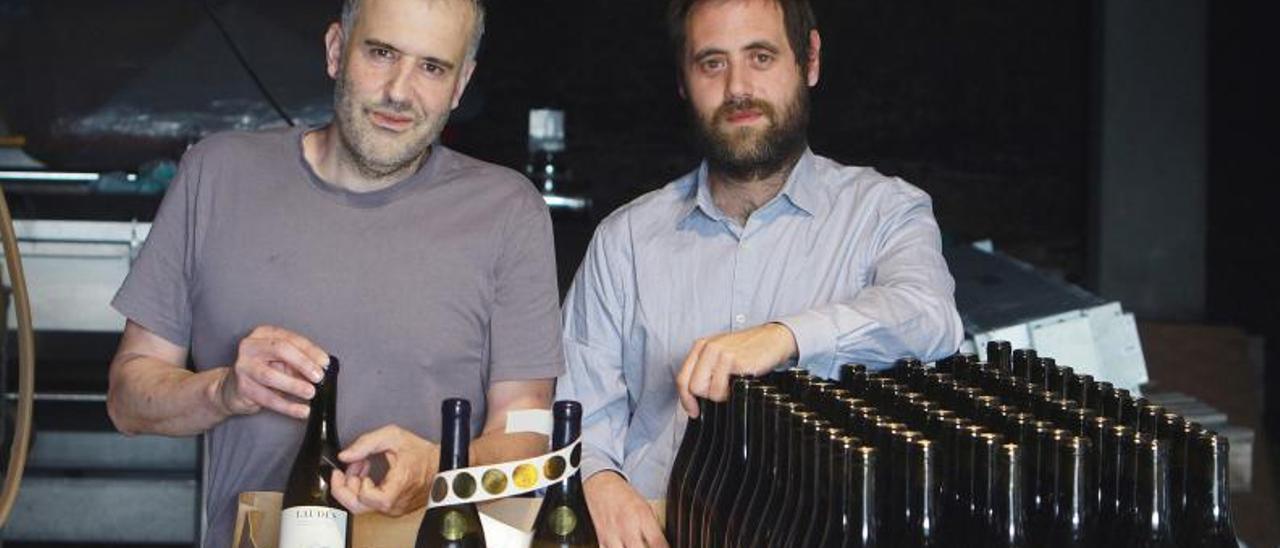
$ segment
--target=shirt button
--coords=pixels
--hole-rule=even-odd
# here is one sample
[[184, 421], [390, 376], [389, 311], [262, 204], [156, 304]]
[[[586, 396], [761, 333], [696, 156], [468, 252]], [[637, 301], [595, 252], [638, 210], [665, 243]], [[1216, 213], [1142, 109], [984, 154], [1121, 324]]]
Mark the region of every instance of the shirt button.
[[736, 323], [741, 324], [745, 323], [746, 319], [745, 315], [741, 314], [737, 314], [734, 318], [734, 319]]

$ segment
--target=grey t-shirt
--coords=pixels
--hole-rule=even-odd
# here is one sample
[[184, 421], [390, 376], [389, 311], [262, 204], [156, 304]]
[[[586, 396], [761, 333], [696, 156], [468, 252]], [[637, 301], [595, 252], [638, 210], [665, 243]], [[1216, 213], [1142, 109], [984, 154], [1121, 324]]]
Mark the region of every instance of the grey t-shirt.
[[[493, 381], [554, 378], [563, 372], [553, 241], [548, 209], [529, 181], [511, 170], [476, 160], [437, 145], [417, 173], [386, 189], [364, 193], [349, 192], [320, 180], [302, 157], [302, 128], [253, 133], [230, 133], [211, 136], [189, 150], [162, 204], [147, 241], [112, 304], [123, 315], [169, 341], [189, 349], [197, 370], [234, 364], [239, 340], [260, 324], [280, 326], [302, 334], [342, 360], [337, 406], [340, 441], [347, 444], [364, 432], [395, 423], [431, 440], [439, 440], [440, 403], [446, 397], [465, 397], [473, 403], [473, 433], [479, 432], [484, 420], [486, 388]], [[265, 411], [226, 420], [209, 431], [206, 546], [222, 548], [230, 544], [238, 492], [282, 489], [305, 423]]]

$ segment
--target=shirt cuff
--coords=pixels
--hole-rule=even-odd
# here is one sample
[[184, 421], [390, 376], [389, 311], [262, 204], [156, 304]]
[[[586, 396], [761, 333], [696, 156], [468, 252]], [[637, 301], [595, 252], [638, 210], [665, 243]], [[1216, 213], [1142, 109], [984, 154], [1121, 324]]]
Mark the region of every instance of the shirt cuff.
[[830, 318], [816, 311], [807, 311], [802, 313], [782, 318], [774, 321], [789, 329], [795, 339], [798, 352], [798, 365], [823, 377], [832, 378], [836, 366], [837, 330]]
[[584, 443], [582, 446], [582, 459], [580, 467], [580, 476], [583, 481], [600, 472], [612, 471], [617, 473], [629, 482], [629, 478], [621, 470], [619, 466], [601, 452], [590, 448]]

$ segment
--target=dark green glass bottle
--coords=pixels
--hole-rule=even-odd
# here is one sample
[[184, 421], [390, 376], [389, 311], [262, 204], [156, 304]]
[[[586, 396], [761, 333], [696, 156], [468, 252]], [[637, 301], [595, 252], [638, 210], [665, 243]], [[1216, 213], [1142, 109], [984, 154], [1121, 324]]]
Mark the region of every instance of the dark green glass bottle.
[[[417, 534], [415, 548], [478, 548], [487, 546], [475, 504], [470, 503], [431, 507], [425, 512]], [[457, 398], [445, 399], [442, 405], [442, 434], [438, 472], [466, 468], [469, 464], [470, 422], [471, 408], [469, 400]], [[468, 474], [462, 474], [455, 477], [451, 485], [443, 477], [437, 476], [432, 484], [430, 496], [433, 501], [442, 500], [451, 492], [463, 497], [473, 496], [477, 487], [477, 480]]]
[[340, 446], [336, 425], [337, 378], [339, 371], [339, 359], [330, 355], [330, 363], [322, 380], [315, 385], [315, 395], [310, 402], [310, 412], [304, 437], [290, 470], [283, 496], [279, 543], [280, 548], [342, 548], [351, 546], [352, 517], [332, 496], [329, 489], [331, 475], [339, 463], [337, 456]]
[[[534, 524], [531, 548], [585, 548], [598, 546], [596, 531], [584, 496], [580, 472], [576, 472], [547, 487], [545, 496]], [[582, 406], [578, 401], [558, 401], [553, 406], [553, 421], [552, 445], [554, 450], [560, 450], [572, 444], [580, 436], [581, 428]], [[555, 470], [565, 470], [563, 459], [557, 463], [554, 456], [543, 468], [549, 479]], [[572, 454], [570, 460], [578, 460]], [[580, 454], [580, 448], [575, 454]]]
[[1233, 524], [1230, 507], [1229, 468], [1229, 443], [1226, 437], [1210, 432], [1191, 433], [1190, 456], [1191, 470], [1188, 476], [1187, 507], [1178, 546], [1187, 547], [1220, 548], [1233, 548], [1239, 546]]

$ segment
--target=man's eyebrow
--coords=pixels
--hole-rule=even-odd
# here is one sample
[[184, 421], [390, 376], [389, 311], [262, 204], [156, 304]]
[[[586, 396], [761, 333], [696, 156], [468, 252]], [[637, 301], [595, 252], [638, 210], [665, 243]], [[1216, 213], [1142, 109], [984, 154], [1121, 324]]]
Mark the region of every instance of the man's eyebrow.
[[399, 49], [392, 45], [378, 40], [372, 39], [365, 39], [364, 44], [368, 46], [376, 47], [385, 49], [390, 50], [397, 53], [402, 53]]
[[701, 61], [708, 57], [727, 54], [727, 51], [719, 48], [705, 48], [694, 53], [693, 60], [697, 62]]
[[781, 53], [781, 49], [770, 41], [760, 40], [749, 44], [742, 49], [747, 50], [753, 50], [762, 49], [775, 54]]
[[[405, 53], [398, 48], [390, 44], [374, 39], [365, 39], [363, 43], [367, 46], [382, 48], [398, 53]], [[447, 70], [453, 70], [456, 65], [450, 61], [432, 56], [427, 56], [422, 58], [423, 60], [439, 66]]]

